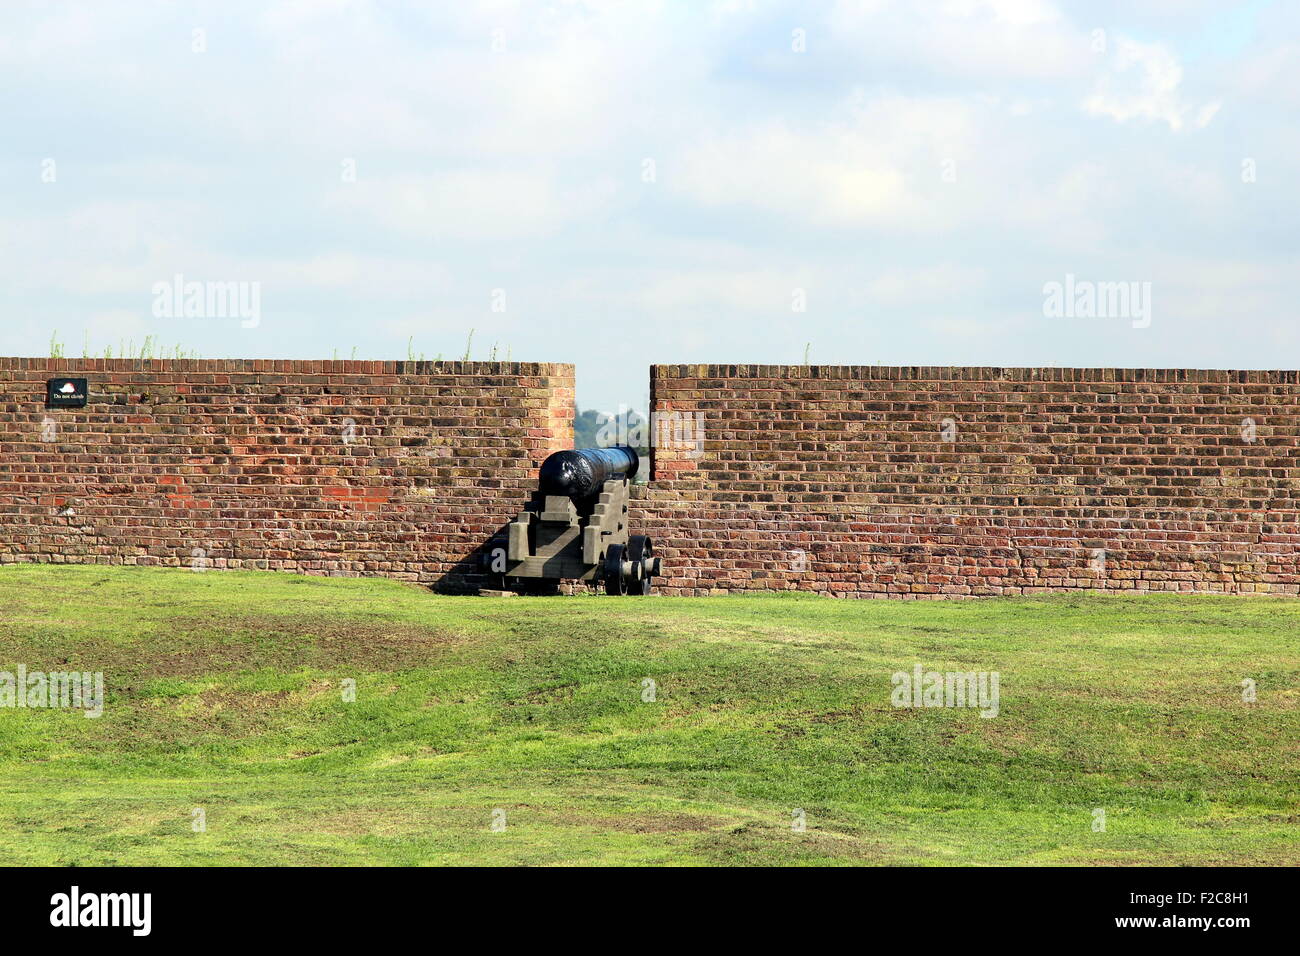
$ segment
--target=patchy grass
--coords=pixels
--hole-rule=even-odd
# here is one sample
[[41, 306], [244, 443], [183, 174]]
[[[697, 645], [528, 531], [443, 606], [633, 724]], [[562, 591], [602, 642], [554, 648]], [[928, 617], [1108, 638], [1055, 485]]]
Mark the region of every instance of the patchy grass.
[[[1300, 601], [1266, 598], [1073, 596], [951, 603], [855, 602], [793, 596], [700, 599], [444, 598], [397, 582], [242, 573], [8, 565], [0, 569], [0, 669], [104, 671], [109, 698], [99, 720], [68, 711], [0, 709], [0, 825], [24, 838], [9, 842], [9, 864], [1300, 864]], [[1000, 672], [1000, 714], [987, 720], [973, 710], [892, 708], [890, 674], [919, 663], [930, 669]], [[1258, 700], [1242, 702], [1242, 679], [1257, 681]], [[206, 811], [207, 832], [192, 831], [193, 808]], [[1106, 810], [1106, 831], [1092, 831], [1095, 807]], [[644, 679], [656, 681], [656, 701], [642, 702]], [[791, 829], [794, 810], [805, 811], [806, 832]], [[506, 829], [492, 832], [493, 810], [505, 811]], [[356, 681], [356, 702], [343, 701], [346, 680]]]

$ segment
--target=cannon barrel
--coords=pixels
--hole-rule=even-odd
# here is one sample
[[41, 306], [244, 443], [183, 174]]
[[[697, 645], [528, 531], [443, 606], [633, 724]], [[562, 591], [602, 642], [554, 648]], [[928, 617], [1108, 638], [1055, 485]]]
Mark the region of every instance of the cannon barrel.
[[539, 471], [539, 490], [546, 495], [561, 495], [576, 499], [586, 499], [600, 493], [604, 482], [611, 479], [631, 478], [636, 474], [639, 463], [638, 454], [631, 447], [615, 446], [616, 447], [569, 450], [553, 453], [544, 462]]

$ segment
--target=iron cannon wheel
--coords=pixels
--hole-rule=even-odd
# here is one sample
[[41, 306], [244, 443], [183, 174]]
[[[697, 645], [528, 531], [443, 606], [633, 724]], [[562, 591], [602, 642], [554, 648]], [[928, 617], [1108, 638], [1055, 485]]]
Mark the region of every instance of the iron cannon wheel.
[[655, 562], [651, 537], [642, 535], [633, 535], [629, 537], [628, 559], [633, 569], [634, 576], [630, 586], [633, 593], [648, 595], [651, 591]]
[[651, 592], [654, 576], [658, 569], [658, 560], [654, 557], [652, 539], [643, 535], [631, 535], [627, 545], [612, 544], [607, 547], [603, 571], [603, 577], [607, 594], [623, 596], [629, 594], [646, 595]]
[[624, 558], [624, 546], [617, 544], [612, 544], [607, 547], [604, 568], [604, 581], [607, 594], [620, 596], [628, 594], [628, 582], [623, 570]]

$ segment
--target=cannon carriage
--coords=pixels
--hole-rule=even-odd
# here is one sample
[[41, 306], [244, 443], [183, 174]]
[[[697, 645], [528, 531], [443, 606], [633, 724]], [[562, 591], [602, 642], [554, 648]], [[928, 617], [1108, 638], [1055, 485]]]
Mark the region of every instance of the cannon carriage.
[[649, 536], [629, 534], [628, 515], [631, 484], [640, 462], [634, 449], [621, 446], [556, 452], [548, 457], [539, 470], [538, 487], [525, 507], [507, 527], [505, 534], [490, 541], [484, 555], [484, 570], [507, 591], [552, 593], [563, 579], [600, 583], [612, 595], [649, 594], [661, 567]]

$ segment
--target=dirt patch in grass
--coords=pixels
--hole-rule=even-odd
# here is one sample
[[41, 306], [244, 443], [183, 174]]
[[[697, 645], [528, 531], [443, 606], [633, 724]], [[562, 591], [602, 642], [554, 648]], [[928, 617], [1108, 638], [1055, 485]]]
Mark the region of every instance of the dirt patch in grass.
[[303, 668], [333, 669], [343, 666], [362, 671], [398, 671], [425, 665], [466, 640], [461, 636], [426, 626], [302, 617], [290, 621], [231, 616], [217, 621], [206, 618], [176, 618], [169, 621], [165, 636], [155, 633], [137, 641], [86, 633], [51, 636], [47, 633], [29, 636], [13, 630], [0, 641], [0, 658], [26, 662], [29, 669], [102, 671], [114, 675], [118, 688], [157, 678], [190, 678], [212, 673], [271, 668], [288, 671]]
[[319, 697], [331, 688], [331, 681], [315, 681], [301, 690], [251, 691], [211, 688], [191, 697], [182, 698], [182, 705], [189, 715], [222, 711], [258, 712], [289, 707], [298, 707], [308, 701]]
[[711, 833], [693, 847], [710, 862], [721, 865], [762, 863], [772, 865], [787, 863], [879, 863], [887, 861], [898, 850], [880, 842], [861, 838], [854, 835], [822, 831], [811, 827], [803, 832], [795, 832], [787, 827], [774, 827], [751, 823]]
[[707, 832], [718, 828], [723, 822], [685, 813], [584, 814], [577, 811], [571, 811], [551, 816], [552, 821], [568, 826], [593, 828], [598, 830], [637, 833]]
[[659, 815], [639, 814], [626, 817], [606, 817], [594, 822], [598, 827], [641, 833], [697, 832], [705, 832], [715, 829], [718, 824], [706, 818], [684, 814], [676, 813]]

